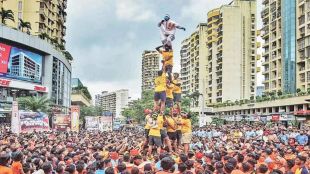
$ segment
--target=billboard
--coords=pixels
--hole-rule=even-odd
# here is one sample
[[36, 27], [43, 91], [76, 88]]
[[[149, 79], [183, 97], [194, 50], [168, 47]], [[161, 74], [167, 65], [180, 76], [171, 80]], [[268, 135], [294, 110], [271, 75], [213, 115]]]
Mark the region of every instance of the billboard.
[[40, 112], [19, 112], [20, 120], [20, 131], [23, 133], [37, 131], [48, 131], [49, 129], [49, 120], [48, 116], [44, 113]]
[[75, 132], [79, 131], [79, 121], [80, 111], [80, 107], [78, 106], [71, 106], [71, 130], [73, 131], [77, 131]]
[[14, 133], [19, 134], [20, 132], [20, 120], [18, 107], [18, 103], [17, 101], [13, 101], [12, 104], [12, 111], [11, 126], [11, 131]]
[[88, 130], [92, 131], [93, 130], [98, 130], [99, 128], [99, 120], [98, 118], [100, 117], [90, 116], [86, 116], [85, 119], [85, 129]]
[[41, 83], [42, 75], [42, 62], [43, 56], [32, 52], [30, 51], [19, 48], [4, 44], [5, 43], [0, 43], [0, 77], [2, 77], [21, 80], [36, 83]]
[[113, 121], [112, 117], [108, 117], [102, 116], [104, 117], [99, 117], [99, 131], [103, 132], [112, 131], [113, 125], [112, 126], [113, 122]]
[[62, 114], [56, 114], [55, 116], [54, 127], [56, 130], [63, 131], [70, 131], [71, 129], [71, 119], [70, 115]]

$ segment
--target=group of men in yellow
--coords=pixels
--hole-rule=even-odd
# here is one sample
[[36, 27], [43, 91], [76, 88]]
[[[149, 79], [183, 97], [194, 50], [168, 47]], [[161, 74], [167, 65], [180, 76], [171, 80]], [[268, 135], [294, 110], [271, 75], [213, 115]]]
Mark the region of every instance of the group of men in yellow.
[[[146, 139], [145, 144], [148, 144], [148, 155], [152, 154], [154, 147], [156, 147], [158, 155], [164, 146], [168, 152], [176, 152], [184, 146], [184, 152], [187, 153], [189, 149], [189, 145], [191, 140], [192, 128], [190, 118], [190, 114], [181, 112], [181, 82], [178, 73], [172, 73], [174, 61], [173, 60], [173, 53], [172, 46], [171, 42], [163, 42], [163, 45], [156, 48], [156, 49], [162, 56], [162, 66], [161, 70], [159, 70], [154, 82], [155, 86], [154, 101], [154, 106], [153, 110], [145, 109], [145, 133]], [[159, 24], [159, 27], [167, 26], [163, 28], [174, 30], [179, 25], [171, 25], [170, 17], [166, 15], [164, 20]], [[183, 29], [183, 26], [178, 28]]]

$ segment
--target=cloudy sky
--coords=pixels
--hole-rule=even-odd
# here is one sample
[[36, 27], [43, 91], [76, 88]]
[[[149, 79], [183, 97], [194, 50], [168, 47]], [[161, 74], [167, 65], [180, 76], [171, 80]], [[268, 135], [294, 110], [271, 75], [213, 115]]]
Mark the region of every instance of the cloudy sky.
[[[119, 89], [129, 89], [130, 97], [135, 98], [140, 97], [141, 87], [141, 55], [143, 51], [152, 49], [161, 44], [157, 24], [166, 13], [170, 14], [171, 18], [187, 29], [186, 32], [179, 30], [176, 35], [176, 40], [174, 41], [176, 69], [180, 69], [179, 62], [179, 50], [181, 41], [192, 33], [199, 22], [205, 22], [207, 18], [207, 13], [209, 10], [230, 2], [232, 0], [133, 0], [68, 0], [67, 19], [67, 49], [71, 52], [74, 57], [73, 68], [73, 77], [79, 77], [84, 85], [88, 87], [93, 96], [104, 90], [112, 91]], [[259, 5], [261, 0], [258, 0]]]

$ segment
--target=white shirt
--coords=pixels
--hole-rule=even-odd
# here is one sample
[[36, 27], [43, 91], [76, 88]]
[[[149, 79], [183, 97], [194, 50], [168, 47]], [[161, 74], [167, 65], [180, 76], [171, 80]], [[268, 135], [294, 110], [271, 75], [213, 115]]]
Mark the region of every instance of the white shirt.
[[164, 21], [161, 25], [161, 29], [163, 30], [164, 34], [171, 35], [171, 34], [175, 34], [176, 30], [176, 27], [179, 26], [177, 23], [171, 20], [167, 20], [169, 21]]

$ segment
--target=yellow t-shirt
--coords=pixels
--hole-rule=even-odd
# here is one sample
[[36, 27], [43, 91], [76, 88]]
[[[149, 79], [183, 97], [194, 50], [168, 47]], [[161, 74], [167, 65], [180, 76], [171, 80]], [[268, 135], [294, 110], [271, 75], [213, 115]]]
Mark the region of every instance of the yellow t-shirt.
[[[173, 129], [174, 128], [175, 128], [176, 127], [176, 123], [173, 119], [172, 117], [166, 117], [167, 119], [168, 124], [169, 122], [167, 129], [167, 132], [174, 132], [177, 130]], [[172, 127], [169, 126], [169, 125], [173, 126], [174, 127], [173, 128]]]
[[163, 129], [164, 119], [163, 120], [163, 115], [158, 115], [157, 120], [158, 125], [159, 129]]
[[[179, 123], [182, 123], [182, 119], [179, 115], [176, 120], [178, 124]], [[177, 125], [177, 130], [181, 130], [182, 129], [182, 125]]]
[[190, 119], [183, 119], [183, 117], [181, 122], [182, 124], [181, 132], [184, 133], [188, 133], [192, 132], [191, 122]]
[[149, 126], [148, 120], [150, 117], [150, 115], [147, 115], [145, 118], [145, 127], [143, 128], [148, 129], [150, 129], [150, 124]]
[[181, 94], [182, 90], [181, 92], [181, 86], [176, 85], [181, 83], [180, 80], [173, 80], [174, 87], [173, 90], [174, 93]]
[[155, 92], [161, 92], [166, 91], [166, 76], [164, 72], [163, 72], [162, 76], [159, 76], [155, 78]]
[[149, 132], [149, 136], [153, 136], [160, 137], [161, 136], [159, 127], [153, 128], [151, 127]]
[[168, 85], [167, 86], [166, 93], [166, 97], [172, 99], [173, 99], [173, 93], [174, 85], [172, 84]]
[[161, 52], [164, 62], [165, 60], [165, 65], [172, 65], [173, 67], [173, 53], [174, 52], [170, 51], [165, 52], [167, 51], [162, 51], [162, 54]]

